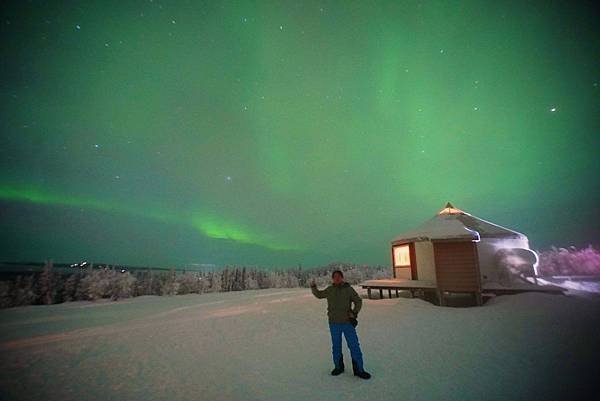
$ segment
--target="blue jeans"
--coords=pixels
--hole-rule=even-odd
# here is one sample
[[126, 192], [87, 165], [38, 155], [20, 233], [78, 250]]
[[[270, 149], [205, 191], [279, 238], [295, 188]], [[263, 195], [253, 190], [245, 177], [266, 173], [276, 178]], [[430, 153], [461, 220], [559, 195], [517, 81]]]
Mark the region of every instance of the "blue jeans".
[[356, 362], [357, 368], [359, 371], [363, 371], [363, 363], [362, 354], [357, 334], [354, 326], [350, 323], [335, 323], [329, 322], [329, 324], [332, 342], [332, 352], [334, 364], [336, 368], [339, 368], [339, 362], [342, 356], [342, 334], [343, 332], [347, 345], [350, 350], [352, 359]]

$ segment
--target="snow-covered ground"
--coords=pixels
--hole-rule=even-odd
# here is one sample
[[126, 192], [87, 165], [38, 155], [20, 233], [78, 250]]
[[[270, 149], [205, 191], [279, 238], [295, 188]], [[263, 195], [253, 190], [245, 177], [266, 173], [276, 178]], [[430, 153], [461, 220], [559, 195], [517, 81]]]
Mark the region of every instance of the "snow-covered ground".
[[600, 293], [600, 276], [557, 276], [553, 277], [539, 277], [537, 280], [539, 285], [557, 285], [567, 290], [567, 292], [573, 295], [586, 296], [595, 296]]
[[0, 311], [0, 400], [162, 400], [312, 400], [549, 400], [574, 399], [597, 388], [593, 367], [598, 366], [600, 329], [600, 299], [531, 293], [497, 297], [481, 307], [462, 308], [438, 307], [418, 299], [401, 298], [364, 300], [357, 329], [364, 356], [365, 367], [373, 376], [369, 381], [352, 376], [349, 351], [344, 340], [345, 373], [335, 377], [328, 374], [332, 368], [331, 345], [326, 316], [326, 301], [314, 298], [308, 289], [271, 289], [251, 291], [168, 297], [147, 296], [115, 302], [79, 302], [55, 305], [13, 308]]

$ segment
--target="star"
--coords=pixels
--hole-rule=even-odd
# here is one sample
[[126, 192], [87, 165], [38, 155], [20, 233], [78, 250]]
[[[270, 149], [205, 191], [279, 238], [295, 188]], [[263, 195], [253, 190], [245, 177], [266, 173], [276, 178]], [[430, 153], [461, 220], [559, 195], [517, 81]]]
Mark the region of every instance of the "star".
[[79, 25], [77, 25], [75, 26], [76, 30], [80, 30], [81, 28], [81, 26]]
[[98, 144], [94, 144], [94, 147], [97, 149], [101, 148], [100, 147], [100, 145]]
[[279, 27], [280, 30], [283, 30], [283, 26], [281, 24]]
[[233, 180], [232, 179], [232, 177], [230, 176], [226, 176], [226, 180], [229, 181]]
[[549, 110], [552, 112], [556, 112], [557, 110], [557, 108], [555, 107], [553, 107]]
[[473, 109], [474, 111], [478, 111], [479, 110], [477, 106], [476, 105]]

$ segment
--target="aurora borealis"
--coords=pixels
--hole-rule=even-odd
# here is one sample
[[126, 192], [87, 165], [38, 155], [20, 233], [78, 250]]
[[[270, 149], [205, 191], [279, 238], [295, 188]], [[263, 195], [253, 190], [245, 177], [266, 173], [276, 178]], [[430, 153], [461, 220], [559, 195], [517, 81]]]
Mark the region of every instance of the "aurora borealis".
[[23, 261], [37, 260], [76, 261], [83, 259], [122, 264], [179, 265], [198, 263], [298, 266], [339, 261], [389, 265], [389, 243], [395, 235], [428, 219], [449, 201], [464, 211], [527, 234], [533, 247], [598, 244], [600, 73], [597, 13], [590, 2], [556, 3], [509, 1], [417, 1], [357, 2], [347, 1], [217, 2], [152, 1], [40, 2], [4, 2], [1, 7], [0, 218], [2, 237], [0, 260]]

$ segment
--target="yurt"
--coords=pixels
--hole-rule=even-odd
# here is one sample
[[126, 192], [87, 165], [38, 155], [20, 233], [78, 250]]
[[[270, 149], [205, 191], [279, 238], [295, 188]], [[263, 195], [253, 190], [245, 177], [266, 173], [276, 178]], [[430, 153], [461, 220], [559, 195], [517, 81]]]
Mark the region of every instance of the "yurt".
[[509, 287], [516, 281], [522, 282], [522, 278], [528, 276], [535, 277], [538, 257], [534, 251], [530, 250], [528, 238], [523, 234], [479, 218], [455, 207], [448, 202], [445, 207], [434, 216], [416, 228], [398, 235], [391, 243], [391, 254], [394, 279], [416, 280], [430, 282], [438, 290], [452, 292], [471, 292], [480, 294], [483, 287], [489, 284], [494, 287]]

